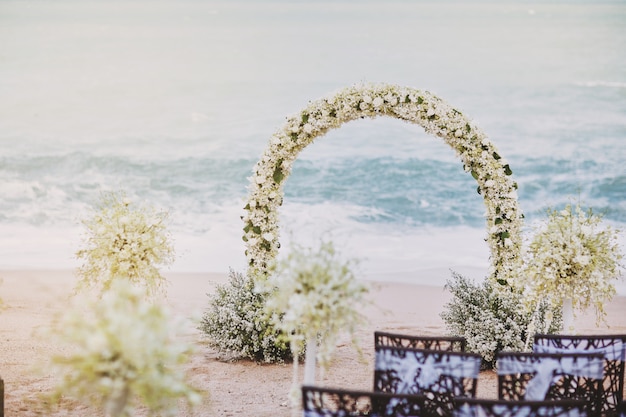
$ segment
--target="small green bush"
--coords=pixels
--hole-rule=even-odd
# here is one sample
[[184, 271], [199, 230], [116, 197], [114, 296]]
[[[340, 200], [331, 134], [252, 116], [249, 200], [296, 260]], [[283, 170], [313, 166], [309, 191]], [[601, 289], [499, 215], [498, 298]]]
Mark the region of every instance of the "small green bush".
[[250, 278], [230, 269], [228, 283], [218, 286], [214, 294], [210, 296], [209, 306], [202, 318], [199, 329], [206, 335], [209, 345], [221, 352], [236, 357], [245, 358], [268, 363], [281, 362], [291, 357], [289, 347], [279, 330], [274, 327], [265, 313], [266, 295], [255, 291], [255, 282]]
[[[453, 271], [451, 280], [447, 281], [446, 288], [453, 294], [453, 299], [445, 306], [446, 310], [440, 314], [446, 324], [447, 328], [453, 335], [465, 337], [467, 341], [467, 350], [481, 355], [483, 359], [483, 369], [494, 368], [496, 354], [501, 351], [523, 351], [529, 349], [529, 344], [535, 332], [540, 333], [554, 333], [560, 328], [561, 322], [560, 314], [557, 310], [547, 314], [548, 307], [545, 303], [537, 306], [532, 310], [526, 309], [521, 293], [509, 287], [496, 290], [490, 281], [486, 280], [481, 284], [477, 284]], [[549, 316], [550, 320], [544, 318]]]

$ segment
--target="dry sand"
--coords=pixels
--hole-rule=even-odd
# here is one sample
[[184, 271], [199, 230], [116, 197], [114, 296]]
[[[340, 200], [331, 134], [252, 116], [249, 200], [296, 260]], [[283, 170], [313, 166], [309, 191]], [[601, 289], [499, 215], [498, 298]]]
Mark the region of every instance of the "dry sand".
[[[5, 306], [0, 313], [0, 377], [5, 381], [5, 416], [97, 416], [101, 414], [70, 401], [63, 403], [64, 409], [50, 413], [42, 409], [39, 395], [49, 391], [55, 381], [53, 375], [43, 375], [37, 370], [58, 348], [35, 334], [50, 325], [53, 315], [66, 307], [76, 281], [72, 271], [0, 271], [0, 296]], [[171, 273], [166, 275], [171, 284], [168, 291], [168, 298], [173, 312], [189, 319], [189, 325], [182, 336], [196, 347], [196, 352], [188, 366], [193, 383], [209, 393], [207, 401], [193, 413], [181, 410], [180, 416], [227, 416], [254, 415], [258, 417], [286, 417], [291, 415], [287, 396], [292, 380], [292, 368], [290, 364], [264, 365], [245, 360], [230, 362], [221, 360], [218, 354], [206, 344], [194, 321], [199, 320], [208, 304], [208, 294], [214, 290], [216, 284], [226, 282], [226, 274], [193, 274]], [[346, 340], [337, 347], [336, 358], [330, 371], [316, 379], [318, 385], [351, 389], [371, 389], [373, 382], [373, 331], [378, 330], [427, 335], [443, 335], [446, 327], [439, 315], [451, 296], [441, 287], [391, 283], [373, 282], [372, 298], [376, 304], [364, 310], [369, 319], [368, 325], [362, 328], [358, 336], [365, 356], [360, 360], [353, 346]], [[618, 296], [606, 308], [608, 326], [597, 327], [591, 314], [578, 317], [576, 323], [577, 331], [582, 334], [601, 333], [626, 333], [626, 297]], [[496, 398], [495, 377], [494, 372], [482, 372], [478, 386], [478, 397]], [[146, 415], [140, 411], [136, 415]]]

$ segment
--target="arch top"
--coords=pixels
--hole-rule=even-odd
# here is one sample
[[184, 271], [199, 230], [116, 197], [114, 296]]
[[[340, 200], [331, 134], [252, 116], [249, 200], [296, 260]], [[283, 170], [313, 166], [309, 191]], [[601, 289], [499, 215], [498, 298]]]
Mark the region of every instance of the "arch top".
[[487, 242], [491, 253], [490, 277], [501, 284], [506, 284], [520, 261], [522, 216], [517, 203], [517, 185], [511, 178], [512, 171], [507, 161], [501, 157], [487, 137], [470, 119], [438, 97], [428, 92], [412, 88], [386, 84], [369, 84], [347, 87], [328, 97], [313, 101], [298, 113], [289, 117], [281, 128], [272, 135], [264, 152], [254, 168], [249, 187], [249, 195], [243, 218], [249, 277], [265, 276], [273, 259], [277, 256], [279, 247], [279, 221], [277, 211], [283, 200], [283, 184], [291, 172], [293, 163], [301, 151], [318, 137], [350, 121], [362, 118], [391, 117], [422, 126], [427, 133], [440, 137], [453, 149], [462, 162], [465, 171], [471, 174], [478, 184], [477, 190], [483, 197], [486, 209]]

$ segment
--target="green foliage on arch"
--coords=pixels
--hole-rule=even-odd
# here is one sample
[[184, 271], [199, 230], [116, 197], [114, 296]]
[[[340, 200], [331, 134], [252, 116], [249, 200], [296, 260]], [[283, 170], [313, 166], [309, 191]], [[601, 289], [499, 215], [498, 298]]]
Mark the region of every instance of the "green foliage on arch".
[[490, 276], [495, 283], [506, 284], [520, 263], [522, 215], [518, 207], [517, 196], [517, 185], [511, 178], [512, 171], [507, 161], [501, 157], [495, 147], [486, 136], [470, 119], [438, 97], [428, 92], [410, 88], [384, 84], [348, 87], [329, 97], [314, 101], [300, 112], [288, 118], [285, 124], [271, 137], [268, 145], [254, 169], [249, 188], [249, 197], [243, 220], [245, 224], [243, 239], [246, 243], [246, 254], [248, 262], [248, 276], [252, 278], [267, 275], [269, 266], [278, 253], [279, 245], [279, 228], [278, 209], [283, 201], [283, 186], [299, 153], [315, 139], [347, 122], [361, 118], [392, 117], [422, 126], [426, 132], [442, 138], [455, 152], [462, 162], [465, 170], [478, 182], [477, 190], [484, 198], [487, 234], [486, 238], [491, 254]]

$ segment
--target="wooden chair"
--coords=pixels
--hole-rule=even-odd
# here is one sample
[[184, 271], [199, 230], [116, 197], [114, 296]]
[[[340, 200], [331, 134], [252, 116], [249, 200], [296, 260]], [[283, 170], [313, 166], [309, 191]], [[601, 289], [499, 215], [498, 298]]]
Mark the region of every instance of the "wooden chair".
[[418, 336], [395, 333], [376, 331], [374, 337], [375, 346], [383, 346], [406, 347], [421, 349], [455, 351], [464, 352], [466, 345], [466, 339], [462, 337], [444, 336]]
[[424, 394], [428, 400], [427, 404], [428, 412], [432, 414], [450, 416], [452, 412], [452, 399], [460, 396], [475, 397], [482, 356], [473, 353], [430, 350], [385, 346], [376, 346], [374, 380], [374, 391], [403, 394]]
[[602, 354], [556, 353], [499, 352], [496, 357], [496, 362], [498, 382], [498, 398], [503, 400], [528, 401], [557, 400], [573, 399], [585, 401], [585, 409], [590, 416], [598, 415], [602, 404], [602, 384], [604, 359]]
[[465, 398], [458, 398], [454, 400], [454, 417], [587, 417], [584, 400], [556, 400], [534, 401], [519, 401], [487, 399]]
[[590, 353], [600, 353], [604, 355], [604, 374], [602, 386], [602, 415], [614, 417], [617, 413], [617, 407], [623, 400], [625, 363], [626, 363], [626, 334], [612, 335], [550, 335], [540, 334], [534, 336], [533, 351], [543, 353], [562, 353], [567, 352]]
[[398, 417], [412, 416], [429, 417], [438, 417], [427, 412], [424, 407], [425, 396], [419, 395], [398, 394], [329, 388], [325, 388], [309, 386], [302, 386], [302, 404], [304, 417], [337, 417], [360, 416], [381, 417], [385, 416]]

